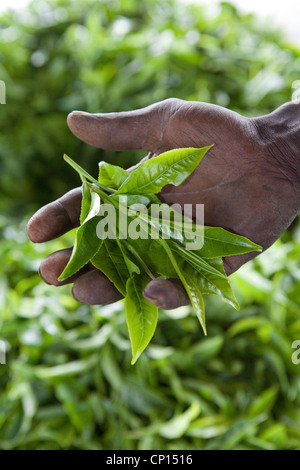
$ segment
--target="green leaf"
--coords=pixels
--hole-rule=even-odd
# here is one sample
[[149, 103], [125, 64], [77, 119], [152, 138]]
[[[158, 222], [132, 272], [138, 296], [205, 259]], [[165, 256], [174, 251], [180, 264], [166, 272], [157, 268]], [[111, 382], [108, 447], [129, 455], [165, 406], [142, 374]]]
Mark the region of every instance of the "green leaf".
[[170, 150], [142, 163], [130, 173], [125, 181], [118, 189], [117, 194], [131, 193], [132, 194], [157, 193], [167, 184], [172, 184], [176, 186], [180, 185], [193, 171], [198, 165], [206, 153], [212, 146], [199, 149], [191, 148], [185, 148]]
[[196, 253], [205, 258], [209, 258], [222, 257], [246, 253], [253, 251], [262, 251], [262, 247], [256, 244], [245, 237], [228, 231], [220, 227], [216, 227], [204, 226], [204, 246], [199, 250], [195, 251]]
[[[123, 245], [122, 249], [126, 258], [130, 260], [134, 260], [134, 266], [138, 265], [151, 279], [155, 278], [152, 271], [146, 263], [143, 255], [142, 257], [133, 245], [131, 241], [127, 241], [125, 244], [124, 240], [120, 240], [121, 245]], [[134, 272], [140, 272], [135, 270]], [[132, 274], [131, 270], [130, 273]]]
[[[184, 272], [180, 269], [179, 265], [182, 261], [180, 257], [171, 250], [168, 244], [165, 240], [161, 239], [160, 238], [159, 242], [163, 246], [171, 261], [178, 276], [186, 290], [196, 314], [202, 327], [203, 331], [205, 335], [207, 334], [206, 330], [205, 319], [205, 312], [203, 298], [199, 288], [198, 287], [190, 276], [186, 276]], [[176, 258], [179, 258], [178, 263]]]
[[99, 362], [99, 354], [95, 352], [95, 354], [88, 356], [85, 359], [77, 360], [59, 365], [50, 367], [46, 366], [37, 366], [34, 370], [34, 374], [39, 378], [45, 380], [45, 379], [62, 377], [82, 374], [89, 370], [94, 368]]
[[82, 190], [82, 198], [81, 209], [80, 220], [80, 224], [82, 224], [86, 218], [90, 210], [91, 202], [91, 192], [90, 188], [91, 186], [86, 180], [83, 176], [82, 181], [83, 179]]
[[[230, 232], [220, 227], [215, 227], [203, 226], [203, 247], [198, 250], [189, 250], [202, 258], [214, 258], [246, 253], [253, 251], [262, 251], [262, 247], [256, 244], [245, 237]], [[185, 246], [189, 243], [196, 243], [196, 224], [190, 219], [188, 224], [184, 223], [183, 214], [181, 221], [175, 220], [165, 223], [163, 218], [145, 216], [142, 212], [139, 217], [147, 223], [152, 232], [158, 236], [166, 239], [170, 238]], [[163, 213], [164, 205], [168, 210], [169, 206], [161, 202], [160, 207]]]
[[120, 202], [121, 205], [123, 202], [122, 198], [126, 197], [127, 206], [124, 207], [129, 207], [135, 204], [142, 204], [146, 206], [151, 202], [151, 203], [155, 202], [160, 203], [159, 199], [154, 195], [153, 194], [147, 195], [133, 195], [130, 194], [126, 195], [114, 195], [110, 196], [110, 199]]
[[199, 416], [200, 412], [200, 407], [199, 403], [195, 401], [191, 404], [189, 408], [181, 414], [174, 417], [170, 420], [160, 425], [159, 432], [164, 438], [169, 439], [177, 439], [184, 435], [189, 427], [192, 421]]
[[98, 181], [104, 186], [114, 189], [118, 189], [121, 184], [127, 179], [129, 173], [124, 169], [118, 166], [110, 164], [102, 160], [99, 164], [99, 176]]
[[[188, 263], [185, 263], [182, 269], [183, 269], [184, 273], [188, 275], [198, 287], [202, 294], [218, 295], [222, 300], [226, 302], [232, 306], [239, 311], [239, 305], [231, 286], [229, 280], [226, 276], [220, 277], [206, 271], [200, 271], [196, 270], [193, 266]], [[222, 259], [218, 258], [211, 260], [215, 269], [219, 269], [225, 274], [223, 267], [223, 263]]]
[[243, 318], [237, 321], [228, 329], [227, 334], [230, 339], [239, 334], [242, 333], [246, 332], [250, 330], [256, 330], [263, 326], [271, 324], [270, 323], [269, 319], [262, 316], [249, 316], [251, 317]]
[[140, 238], [132, 241], [134, 248], [138, 251], [139, 255], [144, 261], [151, 271], [153, 273], [157, 273], [167, 277], [177, 277], [177, 274], [166, 252], [162, 246], [157, 240], [149, 238], [147, 239], [142, 239]]
[[[224, 344], [224, 340], [223, 335], [219, 334], [195, 343], [192, 347], [190, 351], [193, 355], [193, 356], [197, 354], [198, 361], [202, 363], [207, 363], [208, 360], [218, 355]], [[216, 400], [218, 400], [215, 393], [214, 395]]]
[[98, 238], [96, 231], [97, 225], [101, 218], [97, 216], [87, 220], [84, 224], [79, 227], [76, 233], [75, 241], [73, 249], [72, 254], [68, 263], [64, 270], [58, 279], [60, 281], [67, 279], [78, 271], [86, 264], [91, 260], [100, 248], [103, 241]]
[[172, 241], [170, 244], [171, 249], [179, 254], [195, 268], [203, 272], [209, 273], [217, 277], [225, 278], [226, 274], [217, 269], [211, 264], [204, 259], [195, 254], [195, 252], [187, 250], [178, 244]]
[[266, 390], [259, 396], [257, 396], [253, 402], [251, 404], [249, 408], [248, 414], [250, 417], [254, 417], [269, 412], [272, 408], [275, 402], [276, 398], [278, 394], [278, 387], [276, 386], [272, 386]]
[[115, 240], [105, 239], [102, 245], [91, 261], [95, 268], [99, 269], [100, 271], [104, 273], [115, 286], [124, 297], [126, 294], [126, 282], [130, 275], [128, 268], [124, 260], [123, 254]]
[[187, 273], [188, 272], [183, 271], [182, 273], [186, 283], [188, 287], [188, 294], [192, 305], [198, 318], [203, 330], [205, 335], [207, 334], [206, 330], [205, 313], [205, 308], [203, 299], [202, 294], [197, 283], [196, 283], [194, 278]]
[[126, 288], [125, 309], [132, 349], [132, 359], [131, 364], [135, 363], [150, 341], [155, 331], [158, 317], [158, 308], [145, 299], [143, 295], [143, 291], [149, 281], [148, 277], [145, 275], [134, 275], [127, 280]]
[[[175, 223], [171, 220], [161, 217], [156, 217], [148, 213], [146, 214], [141, 211], [139, 214], [139, 218], [143, 223], [144, 231], [147, 232], [152, 239], [156, 239], [160, 238], [167, 239], [173, 239], [185, 244], [185, 239], [182, 227], [182, 225], [178, 223]], [[168, 214], [169, 212], [170, 206], [164, 203], [160, 203], [160, 208], [162, 212]], [[179, 214], [180, 218], [182, 216]]]
[[128, 250], [129, 247], [127, 243], [124, 243], [124, 240], [116, 239], [118, 240], [116, 240], [123, 255], [123, 257], [129, 273], [131, 275], [135, 273], [140, 274], [140, 270], [136, 263], [136, 259], [133, 261], [132, 253]]
[[205, 416], [193, 421], [186, 433], [186, 435], [196, 438], [205, 438], [209, 437], [210, 439], [217, 436], [224, 435], [227, 430], [228, 430], [229, 426], [229, 419], [225, 416], [219, 415]]
[[[86, 216], [81, 224], [82, 225], [94, 217], [98, 216], [100, 213], [100, 209], [101, 203], [99, 195], [94, 191], [91, 191], [90, 202], [90, 207], [88, 212]], [[87, 207], [83, 208], [86, 209], [86, 208]]]
[[[247, 253], [254, 251], [262, 251], [262, 247], [256, 244], [245, 237], [228, 231], [220, 227], [203, 226], [203, 247], [198, 250], [192, 250], [194, 253], [203, 258], [215, 258]], [[184, 245], [195, 242], [196, 224], [192, 221], [188, 224], [182, 224], [183, 229], [177, 221], [172, 221], [168, 230], [172, 237]], [[155, 224], [157, 219], [151, 218], [151, 224]], [[163, 227], [159, 229], [162, 234], [165, 229]]]

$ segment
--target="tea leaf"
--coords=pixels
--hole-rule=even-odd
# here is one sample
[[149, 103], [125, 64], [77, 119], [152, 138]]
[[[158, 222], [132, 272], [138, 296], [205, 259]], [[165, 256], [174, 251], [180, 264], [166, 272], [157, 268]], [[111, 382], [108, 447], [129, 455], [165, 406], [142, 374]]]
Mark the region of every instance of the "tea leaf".
[[[86, 216], [83, 220], [82, 225], [94, 217], [99, 215], [100, 213], [100, 209], [101, 203], [99, 195], [94, 191], [91, 192], [90, 201], [90, 207], [88, 212]], [[86, 211], [86, 207], [83, 207], [82, 210]], [[83, 219], [83, 214], [81, 214], [82, 216]]]
[[126, 180], [128, 176], [128, 172], [124, 169], [118, 166], [112, 165], [106, 162], [102, 161], [99, 164], [99, 176], [98, 180], [103, 186], [107, 186], [109, 188], [118, 189], [121, 184]]
[[216, 269], [204, 259], [195, 254], [195, 252], [189, 251], [182, 247], [180, 245], [173, 242], [170, 242], [170, 248], [174, 251], [175, 251], [179, 254], [186, 260], [196, 269], [201, 270], [199, 271], [209, 273], [217, 277], [226, 278], [226, 274], [221, 272], [219, 272], [221, 271]]
[[209, 258], [222, 257], [247, 253], [253, 251], [262, 251], [262, 247], [259, 245], [240, 235], [228, 231], [220, 227], [216, 227], [204, 226], [204, 239], [205, 241], [203, 246], [200, 250], [196, 251], [199, 255], [205, 258]]
[[139, 254], [137, 250], [133, 247], [132, 243], [128, 242], [124, 242], [124, 240], [117, 240], [124, 255], [125, 261], [126, 262], [130, 261], [130, 262], [134, 266], [130, 268], [128, 267], [130, 274], [134, 273], [134, 272], [139, 274], [140, 272], [138, 265], [150, 278], [154, 279], [153, 273], [151, 271], [145, 262], [145, 261]]
[[[156, 202], [160, 202], [158, 198], [154, 195], [153, 194], [147, 195], [135, 195], [127, 194], [126, 197], [127, 207], [129, 207], [135, 204], [142, 204], [146, 206], [151, 202], [151, 203]], [[111, 196], [110, 195], [110, 199], [117, 201], [121, 204], [123, 203], [122, 197], [123, 198], [126, 196], [122, 195], [115, 195], [115, 194]]]
[[186, 277], [184, 272], [180, 269], [176, 259], [178, 256], [173, 253], [168, 244], [165, 240], [161, 239], [159, 241], [163, 246], [171, 261], [178, 276], [186, 290], [196, 314], [202, 327], [203, 331], [205, 335], [207, 334], [206, 330], [205, 319], [204, 304], [202, 295], [199, 289], [192, 279], [188, 276]]
[[88, 220], [82, 225], [78, 229], [76, 233], [75, 241], [73, 249], [72, 254], [68, 263], [61, 275], [59, 276], [58, 280], [62, 281], [70, 277], [77, 272], [86, 264], [91, 260], [101, 246], [103, 240], [99, 239], [97, 235], [96, 230], [97, 225], [100, 220], [100, 217], [96, 216]]
[[102, 245], [95, 255], [91, 260], [93, 266], [103, 272], [115, 286], [124, 297], [126, 294], [126, 282], [130, 275], [127, 265], [124, 262], [124, 258], [122, 253], [120, 249], [115, 240], [105, 239]]
[[[203, 245], [201, 249], [197, 250], [192, 250], [193, 253], [203, 258], [214, 258], [246, 253], [253, 251], [262, 251], [262, 247], [256, 244], [245, 237], [227, 231], [220, 227], [215, 227], [203, 226]], [[166, 239], [170, 238], [185, 246], [188, 243], [196, 243], [196, 229], [196, 225], [191, 219], [188, 224], [184, 224], [184, 219], [182, 214], [182, 219], [166, 221], [162, 218], [145, 216], [142, 212], [139, 217], [149, 225], [154, 235], [156, 234], [156, 238], [161, 237]], [[170, 207], [167, 204], [161, 203], [160, 207], [163, 213], [164, 206]]]
[[196, 314], [202, 327], [204, 334], [207, 335], [206, 327], [205, 314], [205, 310], [204, 303], [201, 291], [198, 285], [193, 277], [183, 270], [183, 274], [186, 283], [188, 287], [188, 293], [191, 303], [194, 308]]
[[143, 291], [149, 281], [146, 275], [135, 275], [128, 279], [126, 286], [125, 308], [126, 316], [132, 348], [132, 359], [131, 364], [135, 363], [150, 341], [155, 331], [158, 315], [158, 308], [145, 299], [143, 295]]
[[90, 210], [91, 202], [91, 193], [90, 189], [91, 185], [87, 182], [85, 177], [83, 177], [82, 180], [83, 181], [82, 188], [82, 200], [81, 207], [80, 220], [80, 224], [82, 224], [86, 218]]
[[140, 239], [134, 240], [134, 246], [137, 251], [151, 271], [151, 272], [160, 274], [166, 277], [176, 277], [177, 274], [167, 254], [164, 249], [158, 241], [150, 238], [146, 239]]
[[211, 146], [200, 149], [190, 148], [184, 148], [171, 150], [151, 159], [145, 161], [132, 171], [122, 185], [118, 189], [117, 194], [123, 194], [128, 193], [132, 194], [157, 193], [167, 184], [172, 184], [176, 186], [180, 185], [194, 170], [198, 165]]
[[[185, 263], [182, 269], [183, 269], [184, 273], [188, 275], [198, 287], [201, 293], [204, 294], [218, 295], [224, 301], [228, 303], [232, 306], [237, 310], [239, 310], [239, 305], [231, 287], [229, 280], [226, 276], [222, 277], [216, 276], [213, 274], [203, 271], [199, 271], [195, 269], [191, 264]], [[218, 258], [213, 259], [213, 266], [216, 268], [220, 268], [224, 274], [223, 263], [222, 259]]]

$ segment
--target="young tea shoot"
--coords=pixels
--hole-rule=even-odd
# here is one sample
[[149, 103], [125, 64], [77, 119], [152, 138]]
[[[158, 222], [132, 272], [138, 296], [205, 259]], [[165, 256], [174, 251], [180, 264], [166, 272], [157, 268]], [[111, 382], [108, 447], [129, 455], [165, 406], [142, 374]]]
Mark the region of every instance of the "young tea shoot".
[[[149, 280], [157, 278], [176, 278], [180, 280], [186, 291], [205, 334], [206, 330], [203, 294], [219, 295], [221, 299], [238, 310], [239, 306], [223, 267], [223, 257], [255, 251], [261, 251], [261, 247], [244, 237], [227, 231], [220, 227], [199, 226], [178, 211], [174, 220], [153, 214], [153, 206], [161, 203], [157, 195], [166, 184], [178, 186], [193, 172], [211, 147], [198, 148], [173, 149], [142, 163], [131, 172], [105, 162], [100, 162], [98, 181], [94, 178], [66, 155], [65, 159], [80, 175], [82, 182], [82, 201], [80, 225], [76, 232], [74, 247], [69, 261], [58, 280], [65, 280], [73, 275], [89, 262], [96, 268], [105, 274], [125, 298], [125, 310], [132, 350], [132, 364], [134, 364], [149, 343], [155, 331], [158, 317], [158, 308], [147, 300], [142, 294]], [[191, 243], [197, 249], [186, 249]]]

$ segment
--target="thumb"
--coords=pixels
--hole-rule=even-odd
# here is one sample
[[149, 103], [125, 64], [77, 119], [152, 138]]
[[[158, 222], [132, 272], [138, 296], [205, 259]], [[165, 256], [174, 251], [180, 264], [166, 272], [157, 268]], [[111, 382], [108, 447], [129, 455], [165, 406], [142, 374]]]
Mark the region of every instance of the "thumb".
[[153, 152], [159, 147], [161, 140], [165, 123], [165, 116], [169, 114], [165, 112], [170, 107], [169, 100], [161, 102], [155, 103], [145, 108], [132, 111], [115, 113], [100, 113], [92, 114], [80, 111], [74, 111], [68, 115], [67, 122], [70, 129], [74, 135], [83, 141], [93, 146], [104, 149], [117, 150], [131, 150], [142, 149]]

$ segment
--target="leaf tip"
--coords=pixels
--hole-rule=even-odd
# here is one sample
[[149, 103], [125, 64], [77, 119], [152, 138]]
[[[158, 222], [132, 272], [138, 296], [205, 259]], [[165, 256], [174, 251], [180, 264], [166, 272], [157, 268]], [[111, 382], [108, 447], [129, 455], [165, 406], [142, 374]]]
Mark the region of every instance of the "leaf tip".
[[202, 321], [201, 324], [202, 329], [205, 337], [206, 335], [207, 337], [207, 331], [205, 322]]
[[135, 354], [136, 355], [132, 356], [131, 363], [131, 365], [135, 365], [136, 362], [139, 357], [139, 355]]

